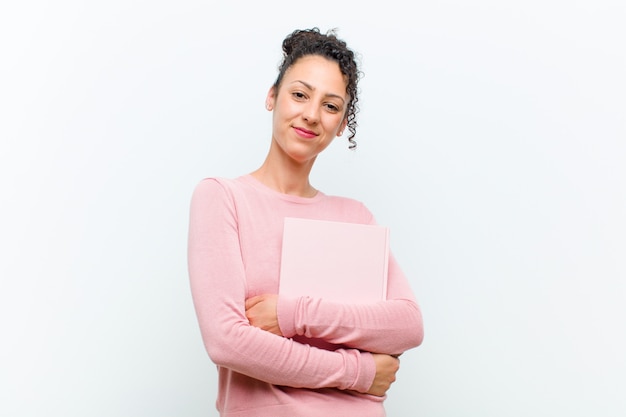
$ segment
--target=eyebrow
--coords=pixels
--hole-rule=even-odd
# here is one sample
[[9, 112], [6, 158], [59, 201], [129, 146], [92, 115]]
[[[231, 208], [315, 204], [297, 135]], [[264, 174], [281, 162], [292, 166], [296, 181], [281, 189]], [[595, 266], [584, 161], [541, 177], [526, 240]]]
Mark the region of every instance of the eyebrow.
[[[308, 83], [301, 80], [295, 80], [291, 83], [300, 83], [302, 84], [310, 90], [311, 90], [313, 91], [317, 89]], [[334, 97], [339, 99], [343, 102], [345, 102], [345, 99], [341, 96], [337, 94], [331, 93], [327, 93], [326, 96], [329, 97]]]

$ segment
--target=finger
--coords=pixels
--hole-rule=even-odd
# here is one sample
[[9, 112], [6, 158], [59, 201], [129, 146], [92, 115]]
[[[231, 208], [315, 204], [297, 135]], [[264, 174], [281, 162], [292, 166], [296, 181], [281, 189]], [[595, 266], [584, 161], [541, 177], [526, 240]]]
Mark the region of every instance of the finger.
[[247, 299], [245, 302], [245, 309], [248, 310], [255, 306], [255, 305], [259, 303], [263, 300], [263, 296], [259, 295], [258, 295]]

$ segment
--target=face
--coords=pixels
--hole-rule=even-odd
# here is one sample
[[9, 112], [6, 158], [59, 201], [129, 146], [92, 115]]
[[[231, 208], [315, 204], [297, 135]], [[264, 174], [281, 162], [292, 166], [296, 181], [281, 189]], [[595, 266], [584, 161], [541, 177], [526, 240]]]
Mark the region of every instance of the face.
[[337, 63], [320, 56], [313, 55], [300, 58], [286, 72], [278, 91], [273, 88], [269, 91], [266, 102], [268, 109], [273, 110], [273, 132], [272, 151], [297, 163], [312, 163], [320, 152], [322, 152], [347, 125], [346, 114], [349, 97], [346, 92], [346, 81]]

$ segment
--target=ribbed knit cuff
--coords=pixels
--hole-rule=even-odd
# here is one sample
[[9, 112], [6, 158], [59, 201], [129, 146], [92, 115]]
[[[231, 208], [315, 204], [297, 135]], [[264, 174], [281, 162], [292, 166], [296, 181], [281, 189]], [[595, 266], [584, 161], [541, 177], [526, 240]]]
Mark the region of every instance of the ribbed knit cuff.
[[279, 296], [277, 306], [277, 318], [279, 327], [284, 337], [290, 338], [296, 335], [295, 320], [295, 313], [299, 299]]
[[[376, 372], [376, 366], [372, 354], [368, 352], [362, 352], [354, 349], [344, 350], [338, 350], [349, 356], [356, 356], [356, 362], [355, 360], [356, 368], [351, 385], [344, 388], [363, 393], [367, 392], [371, 386], [374, 380]], [[349, 372], [350, 368], [348, 365], [347, 369]]]

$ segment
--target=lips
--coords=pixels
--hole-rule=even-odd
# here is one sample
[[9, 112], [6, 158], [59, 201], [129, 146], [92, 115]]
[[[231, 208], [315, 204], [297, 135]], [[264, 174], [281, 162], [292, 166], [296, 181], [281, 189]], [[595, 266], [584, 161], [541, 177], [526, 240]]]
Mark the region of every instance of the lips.
[[301, 137], [303, 138], [310, 139], [316, 137], [317, 135], [316, 133], [307, 129], [302, 128], [298, 127], [294, 127], [295, 132]]

